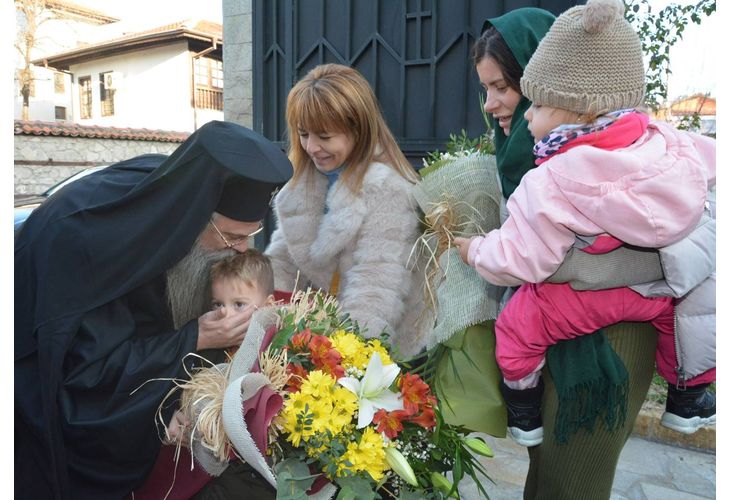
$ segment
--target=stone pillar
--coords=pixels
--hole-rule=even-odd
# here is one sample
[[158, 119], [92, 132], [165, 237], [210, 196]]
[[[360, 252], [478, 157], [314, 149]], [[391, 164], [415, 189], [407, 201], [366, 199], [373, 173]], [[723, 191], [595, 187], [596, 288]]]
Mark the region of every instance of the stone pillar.
[[252, 0], [222, 0], [223, 32], [224, 110], [224, 120], [229, 121], [253, 128], [253, 91], [252, 87], [253, 59], [252, 14]]

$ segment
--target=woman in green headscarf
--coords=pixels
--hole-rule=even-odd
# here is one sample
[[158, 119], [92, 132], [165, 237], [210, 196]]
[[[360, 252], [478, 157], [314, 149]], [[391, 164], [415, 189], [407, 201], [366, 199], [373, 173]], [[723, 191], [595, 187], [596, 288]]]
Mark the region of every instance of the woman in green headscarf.
[[[529, 448], [530, 466], [524, 493], [525, 498], [568, 499], [609, 498], [619, 455], [632, 430], [634, 422], [649, 387], [653, 371], [656, 336], [649, 324], [624, 323], [605, 329], [605, 334], [587, 336], [591, 345], [580, 344], [581, 339], [566, 342], [549, 355], [544, 377], [545, 388], [542, 413], [544, 432], [543, 444]], [[510, 196], [526, 172], [535, 166], [532, 152], [534, 141], [528, 129], [524, 114], [531, 103], [521, 94], [519, 83], [523, 70], [555, 18], [550, 12], [535, 8], [521, 8], [485, 22], [482, 35], [476, 42], [472, 53], [475, 66], [481, 82], [487, 93], [484, 109], [494, 127], [497, 167], [504, 200]], [[585, 428], [573, 429], [565, 444], [559, 444], [555, 431], [559, 403], [566, 407], [565, 390], [557, 391], [555, 386], [564, 387], [571, 382], [570, 363], [584, 357], [585, 349], [625, 367], [628, 384], [625, 419], [609, 429], [605, 421], [592, 416], [592, 432]], [[624, 251], [608, 256], [589, 256], [581, 252], [573, 252], [552, 282], [570, 282], [576, 288], [600, 289], [653, 280], [661, 276], [657, 257]]]

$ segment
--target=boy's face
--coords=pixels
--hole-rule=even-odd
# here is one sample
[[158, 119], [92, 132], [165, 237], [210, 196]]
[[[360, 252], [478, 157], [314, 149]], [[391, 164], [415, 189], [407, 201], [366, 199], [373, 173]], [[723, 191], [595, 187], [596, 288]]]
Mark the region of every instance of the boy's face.
[[267, 306], [273, 303], [273, 295], [267, 295], [256, 286], [250, 286], [239, 279], [230, 278], [219, 279], [214, 281], [211, 288], [212, 296], [212, 309], [217, 310], [225, 307], [226, 314], [234, 314], [242, 311], [247, 307], [252, 306], [256, 308]]

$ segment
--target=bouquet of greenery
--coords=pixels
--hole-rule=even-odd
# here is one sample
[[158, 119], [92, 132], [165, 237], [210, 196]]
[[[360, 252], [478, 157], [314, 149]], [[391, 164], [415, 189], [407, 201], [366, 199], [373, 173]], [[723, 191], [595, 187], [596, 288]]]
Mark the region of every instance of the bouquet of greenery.
[[[277, 499], [306, 498], [435, 498], [458, 497], [458, 484], [466, 476], [473, 478], [480, 492], [487, 496], [478, 476], [487, 474], [476, 455], [493, 456], [483, 439], [468, 437], [468, 430], [444, 423], [439, 403], [428, 385], [406, 365], [393, 359], [387, 337], [365, 339], [355, 323], [341, 313], [336, 300], [319, 292], [306, 291], [296, 294], [289, 305], [256, 313], [244, 343], [231, 363], [222, 409], [223, 436], [235, 453], [255, 468], [277, 488]], [[259, 355], [249, 368], [241, 358], [253, 351]], [[451, 471], [452, 481], [445, 476]]]

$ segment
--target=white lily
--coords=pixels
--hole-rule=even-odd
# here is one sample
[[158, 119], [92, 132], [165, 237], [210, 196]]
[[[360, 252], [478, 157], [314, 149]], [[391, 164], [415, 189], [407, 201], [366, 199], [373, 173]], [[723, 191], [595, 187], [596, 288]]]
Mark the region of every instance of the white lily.
[[338, 383], [358, 396], [359, 403], [358, 428], [363, 428], [372, 422], [376, 410], [381, 409], [392, 411], [403, 409], [403, 402], [398, 393], [393, 392], [388, 389], [400, 372], [400, 368], [395, 364], [383, 365], [379, 354], [375, 352], [371, 357], [364, 375], [361, 379], [350, 377], [339, 378]]

